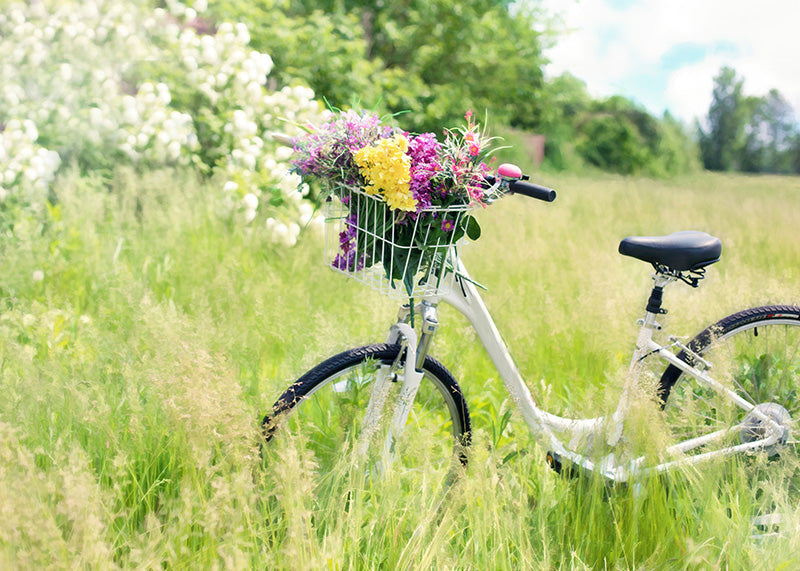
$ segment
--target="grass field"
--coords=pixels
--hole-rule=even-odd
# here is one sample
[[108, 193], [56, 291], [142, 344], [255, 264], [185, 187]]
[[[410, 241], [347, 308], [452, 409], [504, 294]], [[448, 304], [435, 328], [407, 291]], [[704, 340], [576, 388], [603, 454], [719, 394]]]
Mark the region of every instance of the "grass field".
[[[434, 489], [406, 495], [386, 484], [323, 498], [314, 497], [307, 465], [290, 443], [283, 443], [280, 462], [263, 462], [259, 455], [259, 421], [283, 388], [316, 362], [346, 347], [382, 340], [397, 307], [322, 266], [320, 240], [312, 230], [291, 250], [270, 247], [264, 230], [220, 221], [201, 184], [188, 174], [120, 172], [107, 189], [103, 181], [67, 176], [57, 184], [58, 203], [43, 220], [20, 223], [2, 235], [0, 382], [0, 565], [4, 567], [171, 568], [702, 569], [786, 569], [800, 567], [800, 513], [795, 498], [781, 498], [788, 521], [779, 537], [752, 539], [751, 504], [745, 483], [723, 464], [646, 482], [642, 490], [605, 490], [597, 480], [569, 480], [550, 472], [520, 417], [499, 431], [500, 420], [510, 405], [488, 360], [461, 316], [443, 308], [443, 327], [432, 351], [459, 378], [474, 417], [475, 443], [470, 469], [439, 512]], [[559, 200], [549, 205], [512, 196], [479, 214], [484, 238], [463, 251], [472, 276], [489, 288], [484, 297], [537, 401], [551, 411], [588, 415], [606, 413], [620, 392], [616, 377], [625, 369], [651, 281], [649, 266], [616, 253], [618, 241], [625, 236], [699, 228], [723, 239], [723, 256], [699, 289], [673, 285], [665, 297], [671, 332], [689, 337], [706, 325], [740, 308], [770, 302], [800, 304], [800, 178], [701, 175], [667, 181], [612, 177], [545, 176], [542, 181], [559, 189]]]

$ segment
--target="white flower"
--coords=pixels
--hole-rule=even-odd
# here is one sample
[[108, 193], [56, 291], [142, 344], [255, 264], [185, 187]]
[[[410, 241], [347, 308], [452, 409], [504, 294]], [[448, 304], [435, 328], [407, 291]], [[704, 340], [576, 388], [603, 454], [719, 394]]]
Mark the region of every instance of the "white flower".
[[91, 107], [89, 110], [89, 119], [93, 126], [97, 126], [102, 124], [103, 120], [103, 116], [102, 112], [99, 108], [95, 107]]
[[250, 41], [250, 35], [246, 25], [243, 23], [237, 23], [235, 28], [236, 28], [237, 39], [244, 45], [248, 44]]
[[179, 142], [172, 140], [167, 146], [167, 154], [169, 159], [173, 161], [177, 160], [180, 156], [181, 152], [181, 146]]
[[72, 66], [67, 63], [62, 63], [59, 69], [59, 73], [61, 74], [61, 78], [68, 83], [72, 78]]
[[242, 161], [244, 165], [247, 170], [254, 170], [256, 166], [256, 158], [253, 154], [248, 152], [249, 153], [243, 153], [242, 157]]
[[36, 270], [32, 273], [32, 278], [34, 282], [40, 282], [44, 280], [44, 274], [42, 270]]
[[36, 141], [38, 138], [38, 131], [34, 122], [28, 119], [24, 120], [22, 125], [24, 129], [27, 139], [32, 142]]
[[255, 194], [251, 193], [247, 193], [244, 197], [243, 201], [245, 202], [246, 208], [250, 210], [254, 210], [258, 208], [259, 200]]

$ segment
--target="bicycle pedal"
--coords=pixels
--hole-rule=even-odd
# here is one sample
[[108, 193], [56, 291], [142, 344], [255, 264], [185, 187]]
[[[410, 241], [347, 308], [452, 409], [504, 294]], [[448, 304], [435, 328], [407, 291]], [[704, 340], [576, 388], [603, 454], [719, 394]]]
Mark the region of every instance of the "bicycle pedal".
[[548, 465], [552, 470], [559, 474], [563, 473], [562, 472], [562, 463], [559, 456], [555, 453], [551, 451], [548, 451], [545, 458]]
[[552, 451], [548, 451], [546, 455], [546, 461], [550, 468], [558, 474], [570, 478], [576, 478], [582, 474], [582, 468], [574, 463], [570, 460], [564, 459], [559, 455]]
[[576, 479], [582, 477], [590, 477], [592, 473], [582, 466], [568, 459], [563, 458], [555, 452], [548, 451], [545, 458], [549, 467], [558, 474], [572, 479]]

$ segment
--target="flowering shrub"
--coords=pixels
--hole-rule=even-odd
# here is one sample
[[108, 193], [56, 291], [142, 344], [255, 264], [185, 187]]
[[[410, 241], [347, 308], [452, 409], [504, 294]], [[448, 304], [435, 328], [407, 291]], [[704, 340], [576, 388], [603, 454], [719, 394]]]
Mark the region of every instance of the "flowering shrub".
[[437, 262], [437, 250], [445, 249], [466, 235], [475, 240], [481, 235], [476, 221], [466, 212], [472, 207], [484, 204], [493, 196], [486, 191], [484, 181], [489, 168], [484, 161], [489, 152], [489, 139], [484, 136], [468, 111], [466, 127], [445, 131], [444, 141], [440, 143], [433, 133], [413, 135], [386, 125], [374, 114], [349, 111], [335, 114], [331, 119], [297, 140], [293, 162], [296, 170], [304, 180], [319, 179], [325, 190], [324, 198], [337, 197], [347, 210], [343, 217], [343, 228], [339, 236], [339, 251], [332, 263], [334, 268], [348, 272], [356, 272], [382, 262], [386, 278], [394, 285], [394, 280], [401, 280], [408, 295], [412, 295], [417, 274], [427, 274]]
[[176, 57], [174, 66], [153, 68], [146, 66], [148, 72], [173, 86], [173, 106], [192, 116], [198, 141], [197, 158], [202, 167], [222, 177], [220, 204], [224, 213], [241, 213], [244, 223], [253, 223], [260, 212], [265, 213], [266, 227], [276, 242], [289, 247], [296, 242], [300, 226], [309, 223], [311, 208], [301, 200], [308, 192], [297, 176], [288, 176], [290, 150], [276, 146], [266, 135], [271, 131], [297, 132], [292, 123], [320, 120], [320, 108], [311, 90], [302, 86], [285, 87], [272, 93], [265, 88], [273, 64], [270, 56], [248, 48], [250, 37], [246, 26], [242, 24], [221, 23], [213, 35], [205, 32], [195, 19], [200, 10], [197, 1], [193, 8], [181, 8], [179, 3], [173, 2], [170, 9], [187, 24], [180, 26], [173, 25], [163, 40]]
[[59, 155], [36, 144], [38, 134], [35, 124], [29, 120], [11, 120], [0, 134], [0, 203], [6, 203], [6, 212], [10, 203], [20, 207], [35, 208], [43, 206], [47, 197], [48, 188], [61, 162]]
[[[121, 151], [135, 164], [157, 165], [162, 164], [186, 164], [192, 159], [191, 153], [198, 147], [191, 115], [170, 109], [171, 96], [168, 86], [162, 83], [155, 84], [144, 82], [135, 96], [124, 95], [121, 99], [122, 116], [118, 119], [118, 126], [113, 136], [117, 143], [117, 148]], [[89, 111], [94, 124], [109, 120], [101, 112], [91, 113], [96, 107]]]
[[0, 209], [7, 210], [9, 196], [29, 211], [41, 212], [47, 197], [47, 188], [60, 164], [75, 163], [84, 170], [111, 169], [122, 163], [144, 168], [174, 165], [195, 166], [219, 181], [218, 201], [224, 214], [241, 216], [242, 223], [255, 223], [259, 217], [279, 243], [291, 245], [298, 235], [294, 228], [309, 221], [309, 207], [302, 206], [302, 192], [298, 193], [299, 178], [287, 178], [289, 149], [281, 150], [264, 135], [272, 130], [293, 130], [279, 119], [301, 122], [320, 120], [320, 107], [310, 89], [298, 86], [270, 92], [265, 86], [273, 64], [270, 56], [248, 48], [249, 36], [246, 25], [222, 23], [218, 27], [201, 19], [206, 1], [181, 2], [168, 0], [165, 8], [152, 9], [152, 3], [145, 0], [40, 0], [36, 2], [7, 2], [0, 14], [0, 114]]

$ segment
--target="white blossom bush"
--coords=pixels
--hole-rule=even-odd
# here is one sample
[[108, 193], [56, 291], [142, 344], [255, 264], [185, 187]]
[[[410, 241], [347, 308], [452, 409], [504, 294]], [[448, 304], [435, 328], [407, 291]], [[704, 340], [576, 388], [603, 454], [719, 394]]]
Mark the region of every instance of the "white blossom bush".
[[195, 166], [218, 182], [220, 211], [250, 224], [264, 224], [278, 243], [293, 245], [299, 227], [308, 224], [313, 209], [303, 203], [299, 178], [289, 174], [289, 149], [281, 148], [268, 136], [273, 130], [297, 134], [299, 124], [318, 121], [321, 107], [310, 89], [299, 86], [270, 91], [267, 87], [272, 58], [249, 48], [249, 33], [243, 24], [222, 23], [218, 26], [202, 20], [205, 0], [184, 3], [168, 0], [164, 10], [145, 0], [40, 0], [36, 2], [8, 2], [0, 14], [0, 132], [4, 146], [0, 158], [0, 198], [11, 196], [34, 212], [42, 212], [47, 188], [59, 165], [75, 163], [83, 170], [110, 169], [125, 162], [142, 169], [170, 165]]
[[59, 154], [36, 144], [38, 132], [32, 120], [21, 121], [13, 119], [5, 126], [5, 130], [0, 133], [0, 208], [4, 205], [3, 211], [7, 212], [15, 207], [27, 208], [36, 211], [43, 206], [46, 200], [49, 187], [61, 162]]
[[157, 56], [145, 26], [156, 27], [157, 21], [146, 22], [134, 2], [58, 2], [12, 3], [0, 16], [0, 71], [4, 80], [0, 95], [0, 123], [12, 119], [27, 119], [35, 122], [44, 146], [55, 149], [65, 158], [82, 157], [91, 168], [100, 155], [108, 155], [107, 144], [112, 140], [119, 123], [119, 104], [123, 90], [131, 88], [126, 83], [126, 78], [135, 62]]
[[[170, 108], [171, 97], [168, 86], [163, 83], [153, 84], [145, 81], [134, 96], [126, 95], [121, 98], [122, 112], [114, 137], [118, 148], [134, 163], [143, 163], [156, 165], [163, 163], [179, 164], [185, 162], [188, 153], [194, 152], [197, 147], [197, 140], [191, 116]], [[98, 121], [108, 120], [98, 113]]]
[[[188, 91], [195, 105], [199, 94], [203, 103], [194, 115], [206, 164], [213, 164], [224, 177], [224, 206], [227, 210], [241, 212], [246, 222], [254, 221], [259, 210], [271, 210], [266, 224], [278, 242], [291, 246], [296, 241], [298, 224], [307, 224], [310, 218], [309, 207], [303, 205], [302, 198], [308, 191], [298, 176], [289, 173], [288, 165], [291, 149], [278, 146], [269, 135], [273, 130], [298, 134], [298, 125], [318, 121], [321, 115], [319, 103], [315, 101], [313, 91], [303, 86], [287, 87], [273, 93], [265, 89], [273, 60], [267, 55], [248, 48], [250, 37], [245, 24], [222, 23], [214, 36], [199, 33], [192, 27], [184, 27], [179, 31], [176, 41], [185, 82], [182, 88]], [[295, 214], [290, 220], [284, 215], [287, 211]]]

